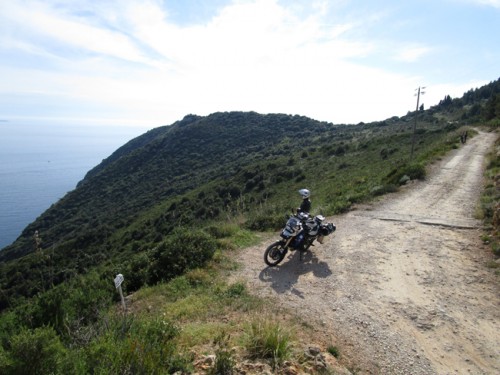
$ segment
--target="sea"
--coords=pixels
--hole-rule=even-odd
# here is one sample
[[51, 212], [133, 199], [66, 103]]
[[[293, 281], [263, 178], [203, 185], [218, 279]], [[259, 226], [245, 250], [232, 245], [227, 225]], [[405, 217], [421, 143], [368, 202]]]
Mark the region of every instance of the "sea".
[[0, 249], [14, 242], [26, 226], [31, 223], [54, 203], [76, 187], [77, 183], [83, 179], [86, 173], [128, 141], [144, 133], [149, 130], [141, 127], [112, 125], [79, 125], [59, 123], [28, 123], [5, 121], [0, 121]]

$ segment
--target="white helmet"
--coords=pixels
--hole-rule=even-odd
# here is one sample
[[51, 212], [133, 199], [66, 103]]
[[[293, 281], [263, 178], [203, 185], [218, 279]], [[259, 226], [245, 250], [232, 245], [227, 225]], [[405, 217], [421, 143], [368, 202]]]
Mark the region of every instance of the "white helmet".
[[300, 195], [301, 195], [303, 199], [309, 198], [310, 196], [310, 191], [307, 189], [301, 189], [298, 191]]

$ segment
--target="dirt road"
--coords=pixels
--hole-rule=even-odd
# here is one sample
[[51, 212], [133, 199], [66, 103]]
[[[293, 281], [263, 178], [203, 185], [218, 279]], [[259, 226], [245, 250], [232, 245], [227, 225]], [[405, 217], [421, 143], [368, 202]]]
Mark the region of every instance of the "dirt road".
[[317, 244], [301, 263], [296, 252], [289, 254], [279, 267], [267, 268], [262, 256], [267, 243], [246, 250], [239, 255], [242, 268], [238, 272], [258, 295], [274, 298], [281, 304], [303, 315], [318, 319], [318, 336], [325, 342], [338, 346], [344, 359], [349, 361], [358, 374], [500, 374], [500, 319], [498, 279], [486, 263], [492, 260], [491, 252], [481, 241], [481, 222], [473, 218], [481, 189], [484, 157], [497, 136], [490, 133], [481, 133], [434, 165], [426, 181], [413, 183], [398, 193], [388, 195], [372, 205], [360, 207], [350, 213], [327, 219], [337, 224], [337, 232], [321, 245]]

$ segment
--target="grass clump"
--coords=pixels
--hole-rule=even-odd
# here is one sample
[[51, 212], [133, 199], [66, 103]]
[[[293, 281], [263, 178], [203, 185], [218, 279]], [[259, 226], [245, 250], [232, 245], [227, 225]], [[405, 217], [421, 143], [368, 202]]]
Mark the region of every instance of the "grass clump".
[[327, 351], [336, 358], [339, 358], [340, 356], [340, 352], [338, 347], [331, 345], [329, 347], [328, 345]]
[[211, 375], [232, 375], [234, 372], [234, 367], [236, 363], [234, 356], [234, 351], [230, 349], [230, 335], [223, 331], [214, 339], [214, 345], [216, 346], [214, 367], [207, 372]]
[[284, 362], [291, 355], [292, 345], [292, 334], [278, 323], [268, 318], [259, 318], [251, 322], [247, 329], [247, 333], [246, 348], [251, 358], [259, 358], [271, 360], [271, 365], [275, 368]]

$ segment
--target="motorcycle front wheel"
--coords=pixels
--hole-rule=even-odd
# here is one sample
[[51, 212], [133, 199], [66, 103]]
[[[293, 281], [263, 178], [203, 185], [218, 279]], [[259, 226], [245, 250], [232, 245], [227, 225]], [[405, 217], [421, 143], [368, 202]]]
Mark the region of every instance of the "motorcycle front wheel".
[[265, 251], [264, 256], [264, 260], [267, 265], [271, 267], [273, 267], [279, 264], [284, 258], [287, 252], [287, 249], [283, 247], [283, 243], [280, 241], [276, 241], [276, 242], [270, 245]]

